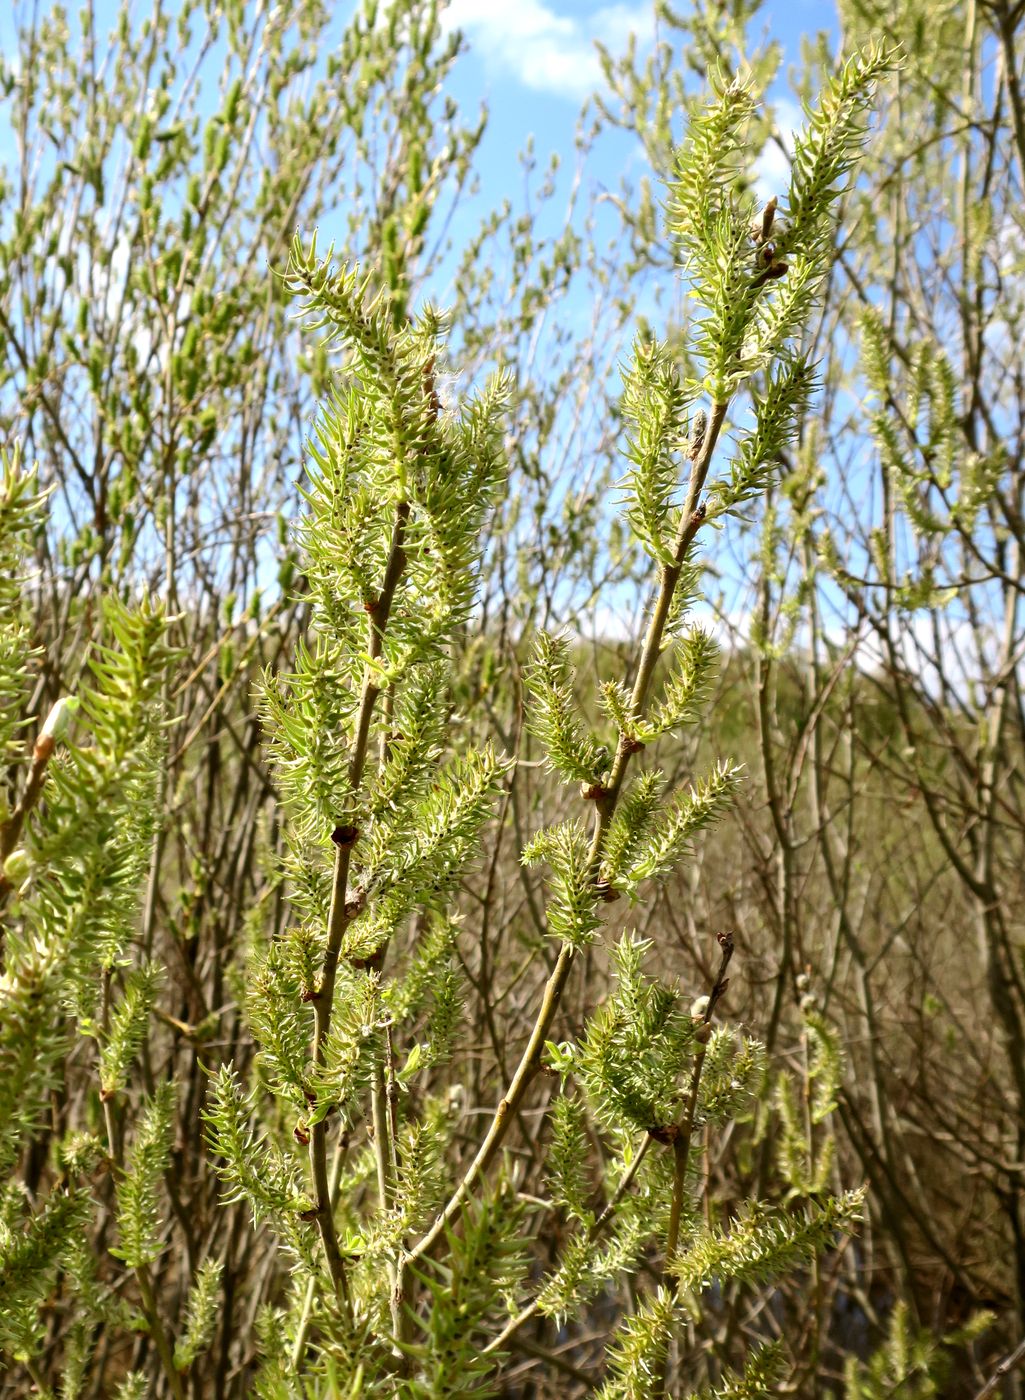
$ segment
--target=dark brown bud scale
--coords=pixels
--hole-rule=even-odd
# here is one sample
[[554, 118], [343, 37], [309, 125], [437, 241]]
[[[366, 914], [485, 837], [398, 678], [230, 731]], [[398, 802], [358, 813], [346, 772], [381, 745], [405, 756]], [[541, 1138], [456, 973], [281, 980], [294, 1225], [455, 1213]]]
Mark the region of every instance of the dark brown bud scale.
[[707, 413], [702, 409], [695, 414], [693, 426], [687, 449], [688, 457], [692, 460], [696, 459], [702, 448], [707, 430]]
[[766, 204], [762, 216], [761, 235], [763, 239], [767, 239], [772, 231], [773, 226], [778, 203], [777, 198], [773, 195]]

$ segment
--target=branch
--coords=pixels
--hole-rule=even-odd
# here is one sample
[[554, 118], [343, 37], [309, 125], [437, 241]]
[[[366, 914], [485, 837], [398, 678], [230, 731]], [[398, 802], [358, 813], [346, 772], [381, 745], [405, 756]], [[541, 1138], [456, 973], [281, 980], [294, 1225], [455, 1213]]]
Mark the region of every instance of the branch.
[[[325, 955], [321, 983], [314, 1003], [315, 1017], [313, 1061], [316, 1068], [324, 1066], [325, 1049], [331, 1023], [338, 962], [344, 933], [355, 914], [347, 908], [347, 891], [351, 853], [359, 833], [336, 832], [336, 851]], [[351, 1310], [346, 1273], [337, 1238], [328, 1179], [326, 1151], [327, 1122], [323, 1120], [313, 1126], [310, 1143], [310, 1157], [317, 1202], [317, 1220], [333, 1282], [347, 1309]], [[381, 656], [384, 636], [398, 584], [406, 564], [404, 541], [410, 510], [408, 501], [397, 504], [390, 549], [380, 596], [370, 618], [369, 656], [373, 662]], [[372, 716], [380, 692], [371, 663], [366, 666], [348, 774], [351, 791], [359, 788], [365, 767]]]
[[998, 1365], [992, 1375], [976, 1395], [973, 1400], [986, 1400], [995, 1395], [1003, 1377], [1009, 1374], [1025, 1361], [1025, 1338], [1016, 1349], [1002, 1361]]
[[[408, 1263], [422, 1257], [444, 1233], [494, 1159], [534, 1077], [540, 1072], [542, 1054], [577, 954], [572, 946], [563, 942], [554, 969], [546, 985], [538, 1015], [521, 1058], [504, 1097], [500, 1101], [483, 1142], [452, 1196], [424, 1236], [407, 1254]], [[631, 708], [634, 719], [642, 716], [660, 654], [675, 591], [692, 544], [706, 516], [698, 503], [727, 410], [727, 403], [715, 403], [700, 450], [692, 466], [681, 522], [673, 552], [673, 564], [662, 566], [658, 594], [646, 634], [631, 696]], [[597, 880], [606, 836], [635, 746], [626, 734], [621, 732], [608, 785], [597, 796], [589, 864]]]
[[[610, 1221], [623, 1198], [632, 1184], [654, 1139], [649, 1135], [643, 1139], [630, 1165], [613, 1194], [599, 1215], [588, 1228], [587, 1238], [590, 1243], [596, 1240]], [[539, 1304], [537, 1298], [519, 1312], [506, 1326], [499, 1335], [484, 1347], [482, 1356], [501, 1350], [505, 1343], [539, 1312]], [[518, 1343], [522, 1350], [526, 1344]]]
[[670, 1137], [674, 1151], [674, 1170], [673, 1191], [665, 1258], [665, 1275], [667, 1279], [674, 1277], [674, 1257], [678, 1248], [683, 1196], [699, 1091], [709, 1032], [702, 1033], [702, 1028], [709, 1027], [717, 1004], [728, 988], [729, 980], [726, 975], [735, 947], [733, 934], [721, 931], [716, 937], [722, 951], [719, 967], [698, 1032], [700, 1044], [693, 1068], [683, 1116], [679, 1123], [666, 1130], [666, 1135]]

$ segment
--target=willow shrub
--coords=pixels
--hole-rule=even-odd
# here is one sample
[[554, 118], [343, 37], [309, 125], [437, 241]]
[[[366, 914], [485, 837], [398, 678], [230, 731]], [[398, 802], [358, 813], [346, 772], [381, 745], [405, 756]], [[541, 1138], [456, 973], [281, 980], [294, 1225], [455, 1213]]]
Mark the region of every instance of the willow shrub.
[[[743, 774], [726, 760], [674, 791], [648, 755], [700, 720], [717, 654], [689, 614], [700, 592], [699, 545], [767, 489], [815, 384], [800, 339], [830, 265], [836, 206], [857, 159], [874, 87], [892, 60], [868, 49], [841, 66], [798, 139], [787, 198], [759, 206], [745, 176], [746, 135], [757, 113], [744, 81], [721, 83], [694, 116], [668, 182], [668, 229], [695, 304], [689, 350], [701, 374], [685, 379], [668, 346], [639, 336], [623, 380], [623, 511], [650, 561], [652, 600], [632, 665], [595, 696], [600, 733], [585, 719], [567, 637], [540, 633], [527, 681], [527, 721], [577, 805], [577, 816], [533, 833], [522, 860], [544, 866], [551, 971], [514, 1071], [488, 1119], [466, 1119], [460, 1088], [445, 1071], [463, 1042], [459, 896], [514, 760], [465, 739], [450, 670], [452, 648], [474, 605], [487, 511], [505, 479], [502, 426], [509, 386], [500, 375], [456, 405], [443, 400], [443, 319], [429, 307], [407, 322], [373, 278], [295, 241], [287, 278], [310, 335], [345, 358], [310, 440], [298, 530], [310, 624], [290, 672], [264, 676], [261, 699], [280, 804], [289, 928], [269, 937], [255, 908], [241, 999], [258, 1056], [246, 1072], [218, 1060], [196, 1027], [189, 1043], [211, 1073], [205, 1131], [226, 1199], [244, 1202], [252, 1228], [269, 1230], [288, 1265], [279, 1303], [255, 1317], [253, 1393], [430, 1396], [492, 1394], [521, 1326], [539, 1313], [564, 1321], [611, 1297], [606, 1373], [592, 1378], [604, 1398], [673, 1393], [680, 1348], [709, 1288], [766, 1287], [813, 1264], [859, 1217], [859, 1192], [833, 1193], [828, 1124], [840, 1058], [827, 1026], [808, 1010], [809, 1069], [799, 1094], [784, 1081], [772, 1100], [781, 1121], [775, 1195], [705, 1210], [697, 1138], [749, 1118], [753, 1098], [770, 1099], [762, 1047], [722, 1015], [735, 936], [719, 932], [711, 985], [683, 990], [646, 971], [649, 946], [629, 932], [603, 939], [605, 907], [639, 899], [685, 860], [699, 831], [722, 817]], [[188, 1296], [165, 1296], [159, 1285], [175, 1200], [176, 1062], [150, 1054], [162, 976], [137, 932], [156, 877], [145, 861], [158, 795], [167, 650], [161, 613], [110, 600], [88, 683], [54, 712], [21, 758], [32, 639], [18, 582], [43, 508], [31, 471], [7, 462], [0, 508], [3, 748], [14, 779], [0, 819], [5, 917], [0, 1044], [0, 1140], [8, 1175], [0, 1216], [0, 1348], [41, 1390], [70, 1397], [97, 1383], [125, 1395], [202, 1393], [222, 1295], [220, 1259], [191, 1255]], [[559, 1040], [562, 995], [595, 944], [607, 941], [612, 988], [570, 1041]], [[559, 1087], [531, 1149], [547, 1160], [548, 1198], [518, 1194], [514, 1155], [532, 1088], [540, 1076]], [[765, 1395], [787, 1371], [783, 1348], [757, 1348], [722, 1394]], [[54, 1135], [51, 1105], [85, 1064], [94, 1084], [76, 1122]], [[559, 1256], [542, 1270], [537, 1244], [559, 1221]]]

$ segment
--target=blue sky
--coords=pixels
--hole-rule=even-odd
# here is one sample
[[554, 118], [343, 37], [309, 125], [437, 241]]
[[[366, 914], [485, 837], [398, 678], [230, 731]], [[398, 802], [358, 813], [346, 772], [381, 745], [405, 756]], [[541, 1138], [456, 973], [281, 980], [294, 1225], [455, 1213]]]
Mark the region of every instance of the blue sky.
[[[491, 110], [492, 141], [515, 151], [531, 133], [540, 150], [555, 149], [569, 153], [577, 114], [584, 99], [602, 80], [594, 43], [599, 41], [616, 54], [623, 52], [631, 34], [636, 34], [641, 51], [653, 33], [653, 4], [648, 0], [609, 4], [602, 0], [452, 0], [442, 20], [448, 28], [459, 28], [468, 40], [470, 51], [463, 59], [458, 76], [459, 96], [485, 98]], [[800, 35], [824, 28], [835, 34], [837, 29], [834, 8], [820, 0], [790, 0], [787, 4], [767, 4], [752, 32], [757, 38], [762, 29], [781, 42], [790, 62], [798, 59]]]
[[[600, 40], [614, 53], [622, 52], [631, 34], [636, 34], [641, 48], [653, 32], [653, 0], [471, 0], [451, 0], [442, 17], [445, 27], [462, 29], [471, 49], [458, 66], [455, 78], [456, 94], [469, 103], [486, 99], [491, 111], [490, 141], [495, 148], [515, 153], [532, 133], [540, 150], [571, 152], [575, 120], [584, 99], [602, 81], [594, 44]], [[753, 32], [764, 29], [781, 41], [790, 60], [798, 58], [799, 35], [824, 27], [836, 33], [834, 6], [819, 0], [775, 0], [765, 5]], [[26, 21], [32, 6], [0, 2], [0, 48], [10, 55], [17, 16]], [[116, 18], [117, 0], [94, 0], [99, 34], [103, 35]], [[137, 21], [145, 16], [145, 3], [133, 7]], [[339, 7], [339, 19], [352, 6]], [[676, 8], [686, 12], [686, 0]], [[41, 14], [50, 7], [42, 0]]]
[[[461, 29], [468, 45], [450, 77], [450, 89], [469, 117], [485, 102], [490, 116], [479, 163], [481, 193], [474, 210], [463, 211], [470, 224], [509, 194], [515, 204], [522, 187], [518, 156], [531, 137], [541, 166], [552, 151], [564, 158], [567, 181], [574, 162], [574, 136], [581, 107], [590, 93], [604, 85], [594, 42], [601, 41], [615, 56], [623, 52], [632, 34], [642, 55], [654, 33], [653, 0], [464, 0], [450, 0], [441, 17], [445, 29]], [[767, 33], [781, 42], [789, 63], [798, 58], [800, 35], [824, 27], [837, 31], [834, 7], [819, 0], [770, 0], [751, 29], [753, 39]], [[607, 136], [589, 160], [588, 179], [593, 184], [615, 187], [636, 153], [634, 142], [614, 134]], [[31, 4], [0, 2], [0, 48], [8, 57], [14, 52], [15, 23], [30, 20]], [[94, 0], [98, 34], [104, 35], [117, 18], [118, 0]], [[336, 33], [356, 5], [340, 5], [331, 30]], [[796, 109], [784, 103], [779, 117], [784, 130], [797, 118]], [[142, 22], [147, 6], [141, 2], [132, 7], [136, 22]], [[10, 151], [10, 132], [0, 132], [0, 150]], [[774, 95], [785, 96], [785, 64]], [[44, 14], [50, 5], [44, 0], [39, 11]], [[687, 11], [686, 0], [676, 8]]]
[[[518, 156], [531, 137], [541, 166], [551, 152], [558, 153], [564, 163], [563, 187], [567, 187], [574, 164], [574, 137], [580, 110], [589, 94], [604, 85], [595, 45], [598, 40], [614, 55], [622, 54], [633, 34], [642, 56], [654, 34], [653, 0], [452, 0], [442, 16], [445, 27], [463, 32], [467, 46], [450, 79], [451, 89], [469, 115], [484, 101], [490, 114], [479, 163], [481, 194], [474, 208], [478, 214], [499, 204], [504, 196], [517, 197], [522, 186]], [[835, 7], [820, 0], [771, 0], [750, 30], [754, 41], [766, 36], [779, 40], [786, 56], [772, 94], [778, 103], [778, 120], [785, 135], [800, 118], [799, 110], [788, 96], [787, 68], [799, 59], [801, 35], [824, 29], [837, 36]], [[614, 188], [637, 155], [636, 142], [618, 133], [607, 133], [588, 159], [588, 184]], [[786, 163], [774, 147], [765, 156], [766, 193], [778, 189]], [[473, 218], [469, 208], [462, 217]]]

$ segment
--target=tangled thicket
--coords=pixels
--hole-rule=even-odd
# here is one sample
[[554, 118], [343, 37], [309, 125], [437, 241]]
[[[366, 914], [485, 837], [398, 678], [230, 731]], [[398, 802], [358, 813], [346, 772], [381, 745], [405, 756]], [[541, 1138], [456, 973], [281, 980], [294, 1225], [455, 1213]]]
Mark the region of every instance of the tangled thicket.
[[[0, 1393], [75, 1396], [816, 1396], [1015, 1395], [1025, 1301], [1025, 973], [1021, 963], [1023, 410], [1025, 382], [1012, 353], [1024, 308], [1025, 102], [1016, 47], [1025, 6], [910, 0], [887, 27], [862, 0], [842, 4], [846, 57], [808, 47], [804, 126], [788, 138], [772, 112], [778, 50], [749, 42], [758, 0], [660, 13], [653, 52], [601, 53], [606, 86], [581, 147], [626, 130], [664, 182], [664, 220], [646, 182], [617, 194], [618, 241], [603, 251], [590, 215], [542, 233], [558, 183], [552, 173], [530, 214], [497, 211], [460, 253], [444, 232], [468, 191], [484, 126], [464, 123], [443, 85], [461, 50], [428, 0], [365, 1], [330, 49], [331, 7], [181, 4], [100, 37], [90, 14], [30, 16], [0, 83], [23, 159], [0, 183], [3, 476], [0, 485], [0, 1157]], [[595, 320], [580, 338], [557, 322], [586, 296]], [[456, 264], [451, 309], [439, 312], [426, 294]], [[338, 257], [300, 231], [337, 226]]]

